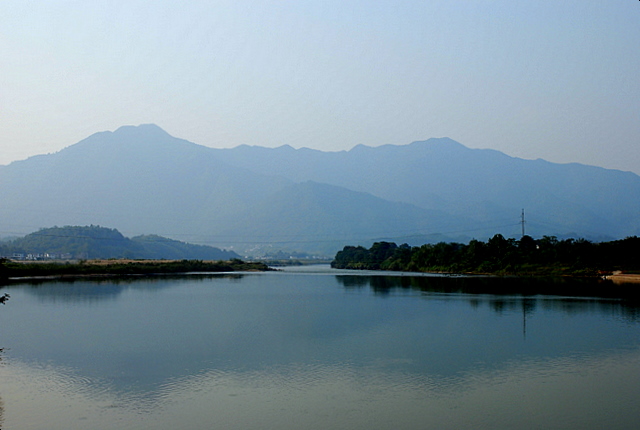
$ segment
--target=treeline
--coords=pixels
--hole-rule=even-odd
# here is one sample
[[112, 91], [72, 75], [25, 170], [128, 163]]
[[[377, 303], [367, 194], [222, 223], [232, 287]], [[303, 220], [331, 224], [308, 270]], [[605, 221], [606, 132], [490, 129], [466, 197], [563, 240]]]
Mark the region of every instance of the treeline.
[[582, 239], [573, 239], [559, 240], [554, 236], [546, 236], [537, 240], [525, 235], [520, 240], [504, 238], [501, 234], [497, 234], [486, 242], [472, 240], [467, 244], [442, 242], [414, 247], [404, 244], [399, 246], [389, 242], [378, 242], [368, 249], [361, 246], [347, 246], [336, 254], [335, 258], [331, 264], [333, 268], [426, 272], [514, 274], [540, 274], [595, 275], [601, 272], [610, 272], [615, 270], [636, 271], [640, 270], [640, 238], [634, 236], [621, 240], [607, 242], [595, 243]]

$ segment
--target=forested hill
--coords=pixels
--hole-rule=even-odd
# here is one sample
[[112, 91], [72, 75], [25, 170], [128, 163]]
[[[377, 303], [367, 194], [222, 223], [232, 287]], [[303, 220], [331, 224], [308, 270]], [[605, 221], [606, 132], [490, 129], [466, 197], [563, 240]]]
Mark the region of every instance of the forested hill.
[[444, 242], [416, 247], [411, 247], [405, 244], [399, 246], [390, 242], [377, 242], [369, 249], [362, 247], [347, 246], [336, 255], [332, 264], [333, 268], [428, 272], [561, 275], [590, 275], [617, 270], [640, 271], [640, 238], [634, 236], [618, 241], [595, 243], [582, 239], [577, 240], [571, 239], [559, 240], [555, 237], [545, 236], [541, 239], [535, 240], [529, 236], [524, 236], [519, 240], [504, 238], [501, 234], [496, 234], [486, 242], [473, 240], [466, 244]]
[[43, 229], [20, 238], [0, 244], [0, 256], [24, 259], [87, 259], [110, 258], [153, 259], [189, 259], [212, 260], [228, 260], [241, 257], [236, 253], [209, 246], [191, 244], [154, 235], [145, 235], [128, 238], [124, 237], [118, 230], [91, 225], [89, 226], [68, 226]]

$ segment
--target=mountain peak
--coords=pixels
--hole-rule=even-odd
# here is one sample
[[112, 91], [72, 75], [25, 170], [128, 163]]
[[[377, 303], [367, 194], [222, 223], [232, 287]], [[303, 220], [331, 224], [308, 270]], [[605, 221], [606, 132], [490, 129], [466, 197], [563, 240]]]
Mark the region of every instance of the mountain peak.
[[131, 125], [122, 126], [114, 131], [105, 131], [96, 133], [84, 139], [83, 140], [60, 151], [68, 154], [88, 151], [95, 151], [99, 148], [103, 148], [108, 151], [119, 153], [126, 150], [149, 151], [154, 151], [162, 148], [165, 150], [178, 147], [176, 144], [182, 145], [187, 144], [196, 146], [196, 144], [180, 139], [174, 137], [155, 124], [142, 124], [137, 126]]
[[439, 138], [429, 138], [428, 140], [420, 141], [415, 141], [407, 146], [426, 146], [446, 148], [464, 149], [468, 149], [466, 146], [448, 137], [441, 137]]
[[170, 136], [167, 132], [157, 125], [149, 123], [151, 124], [142, 124], [137, 126], [131, 125], [127, 125], [119, 127], [114, 133], [116, 135], [143, 135], [152, 137], [163, 136], [163, 137]]

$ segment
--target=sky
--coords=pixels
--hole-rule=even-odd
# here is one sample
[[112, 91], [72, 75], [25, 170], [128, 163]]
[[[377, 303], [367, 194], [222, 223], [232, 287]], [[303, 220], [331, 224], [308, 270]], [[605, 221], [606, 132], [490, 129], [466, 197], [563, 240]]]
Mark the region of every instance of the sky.
[[97, 132], [152, 122], [176, 137], [215, 148], [243, 145], [307, 147], [327, 151], [347, 150], [357, 145], [405, 144], [434, 137], [449, 137], [471, 148], [491, 148], [516, 157], [564, 163], [575, 162], [640, 173], [640, 2], [633, 0], [377, 1], [324, 0], [142, 1], [3, 0], [0, 4], [0, 165], [39, 154], [54, 153]]

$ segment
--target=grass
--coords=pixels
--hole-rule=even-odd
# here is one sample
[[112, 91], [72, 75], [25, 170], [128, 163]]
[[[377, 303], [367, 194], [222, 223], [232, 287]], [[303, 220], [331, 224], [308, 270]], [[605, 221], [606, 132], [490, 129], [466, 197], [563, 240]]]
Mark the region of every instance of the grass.
[[165, 274], [201, 272], [269, 271], [267, 264], [256, 262], [247, 262], [237, 259], [226, 261], [178, 260], [99, 260], [79, 261], [75, 263], [42, 263], [38, 262], [26, 263], [7, 261], [0, 265], [0, 278], [58, 276], [124, 275]]

